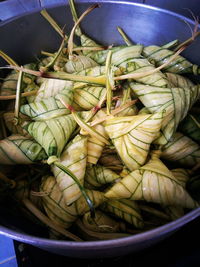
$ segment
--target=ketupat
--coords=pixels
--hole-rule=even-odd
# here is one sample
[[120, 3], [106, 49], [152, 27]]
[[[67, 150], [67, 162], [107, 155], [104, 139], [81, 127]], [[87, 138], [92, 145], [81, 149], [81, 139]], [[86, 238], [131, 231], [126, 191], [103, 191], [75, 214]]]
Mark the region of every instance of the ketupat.
[[[67, 167], [79, 180], [82, 185], [84, 184], [84, 179], [86, 167], [87, 159], [87, 137], [79, 135], [77, 135], [64, 149], [61, 155], [60, 159], [60, 163]], [[51, 169], [55, 177], [61, 191], [64, 197], [65, 203], [68, 205], [72, 204], [75, 201], [81, 196], [81, 192], [74, 180], [68, 175], [66, 174], [56, 166], [52, 166], [52, 168]]]
[[134, 200], [144, 200], [148, 202], [153, 202], [161, 204], [165, 206], [174, 205], [180, 206], [188, 208], [194, 208], [198, 206], [198, 205], [190, 196], [186, 191], [177, 181], [174, 177], [173, 173], [159, 160], [159, 154], [161, 153], [156, 151], [152, 153], [150, 161], [138, 170], [132, 172], [126, 176], [120, 181], [113, 186], [105, 195], [107, 198], [112, 199], [112, 198], [117, 199], [119, 198], [124, 199], [124, 198]]

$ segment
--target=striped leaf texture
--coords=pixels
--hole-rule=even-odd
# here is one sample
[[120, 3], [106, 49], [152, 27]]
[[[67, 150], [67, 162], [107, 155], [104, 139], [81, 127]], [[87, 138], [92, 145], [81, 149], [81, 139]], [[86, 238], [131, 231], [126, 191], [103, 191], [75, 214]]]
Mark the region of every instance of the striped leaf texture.
[[[87, 162], [89, 163], [96, 164], [100, 157], [105, 146], [105, 143], [98, 139], [93, 136], [89, 136], [88, 141], [88, 155]], [[93, 125], [93, 129], [107, 139], [108, 137], [107, 132], [106, 134], [105, 128], [102, 124], [98, 124], [94, 126]], [[101, 116], [105, 116], [105, 112], [101, 110], [100, 109], [94, 117], [93, 120], [100, 118]]]
[[90, 76], [91, 76], [95, 77], [100, 76], [105, 74], [105, 66], [96, 66], [94, 67], [85, 69], [76, 73], [77, 75]]
[[93, 67], [98, 66], [98, 65], [94, 60], [89, 57], [81, 55], [78, 56], [74, 55], [72, 59], [68, 61], [65, 65], [65, 71], [68, 73], [73, 73], [81, 71], [85, 69]]
[[163, 151], [161, 157], [169, 161], [175, 162], [183, 166], [192, 167], [200, 163], [200, 147], [198, 144], [188, 137], [178, 132], [173, 136], [173, 140], [169, 142], [164, 146]]
[[144, 164], [149, 153], [150, 145], [159, 135], [160, 130], [163, 116], [161, 111], [161, 113], [123, 117], [119, 117], [113, 118], [107, 120], [105, 125], [105, 129], [107, 133], [111, 139], [120, 157], [124, 163], [127, 168], [132, 171], [137, 169]]
[[85, 176], [85, 181], [89, 184], [95, 187], [100, 187], [105, 184], [111, 183], [115, 181], [121, 177], [113, 171], [103, 166], [96, 164], [98, 165], [91, 165], [87, 166]]
[[174, 73], [166, 72], [165, 74], [167, 78], [170, 85], [170, 87], [174, 88], [175, 87], [187, 88], [191, 88], [194, 87], [194, 83], [189, 79], [181, 75]]
[[[69, 206], [66, 205], [63, 194], [60, 189], [57, 183], [55, 178], [52, 176], [47, 177], [43, 178], [42, 183], [40, 189], [42, 192], [46, 193], [42, 198], [43, 202], [43, 206], [49, 218], [53, 221], [66, 228], [70, 227], [73, 222], [80, 216], [89, 211], [89, 208], [87, 203], [86, 202], [84, 197], [82, 196], [76, 201], [71, 205]], [[87, 193], [92, 201], [93, 201], [95, 207], [99, 206], [105, 200], [104, 195], [104, 194], [98, 191], [91, 190], [91, 191], [87, 190]]]
[[[102, 46], [98, 44], [93, 40], [86, 35], [81, 32], [81, 30], [79, 33], [81, 34], [77, 34], [79, 32], [77, 31], [76, 31], [76, 35], [78, 35], [80, 38], [81, 46], [86, 47], [98, 47]], [[92, 57], [96, 52], [97, 51], [83, 50], [82, 52], [84, 56], [91, 57], [92, 59]]]
[[148, 202], [153, 202], [158, 203], [164, 206], [168, 206], [170, 205], [175, 206], [179, 206], [192, 209], [198, 206], [196, 203], [190, 196], [180, 183], [174, 176], [172, 172], [159, 160], [158, 155], [153, 153], [152, 157], [149, 162], [138, 170], [132, 172], [125, 177], [120, 181], [113, 186], [105, 195], [107, 198], [122, 199], [126, 198], [133, 200], [144, 200]]
[[[18, 78], [18, 72], [14, 71], [12, 71], [6, 76], [0, 88], [0, 95], [4, 96], [15, 95], [16, 93], [17, 84]], [[22, 89], [24, 90], [25, 87], [29, 84], [33, 83], [34, 78], [32, 75], [26, 74], [25, 74], [23, 78]], [[35, 63], [32, 63], [24, 65], [25, 68], [34, 70], [36, 68], [36, 64]]]
[[200, 144], [200, 120], [198, 115], [194, 114], [188, 114], [182, 122], [180, 123], [179, 127], [179, 131], [183, 133], [185, 135], [191, 138], [191, 139], [199, 144]]
[[[86, 167], [87, 159], [87, 137], [79, 135], [77, 135], [66, 147], [63, 151], [59, 160], [61, 164], [62, 164], [70, 170], [77, 178], [82, 185], [84, 184], [84, 179]], [[66, 204], [69, 205], [71, 204], [78, 199], [81, 195], [82, 194], [79, 188], [73, 179], [68, 175], [64, 173], [64, 172], [54, 165], [52, 165], [51, 169], [55, 177], [60, 189], [62, 193]]]
[[83, 86], [82, 88], [78, 88], [74, 90], [73, 106], [77, 109], [80, 109], [89, 110], [96, 106], [105, 93], [106, 89], [105, 87], [95, 86], [90, 86], [86, 85], [88, 86]]
[[123, 223], [115, 221], [115, 220], [101, 211], [100, 210], [96, 210], [95, 214], [95, 218], [91, 218], [91, 214], [89, 212], [84, 214], [83, 219], [82, 217], [82, 222], [86, 228], [92, 231], [99, 232], [118, 232], [124, 227], [125, 229], [125, 225]]
[[60, 102], [60, 98], [61, 96], [64, 102], [70, 105], [71, 105], [73, 101], [73, 92], [72, 87], [63, 90], [58, 93], [55, 97], [50, 97], [46, 99], [39, 101], [23, 105], [20, 108], [20, 112], [25, 115], [29, 116], [32, 119], [36, 121], [46, 121], [44, 120], [55, 118], [60, 116], [69, 114], [71, 112]]
[[186, 183], [189, 179], [191, 174], [190, 170], [185, 169], [181, 168], [176, 168], [178, 169], [172, 169], [171, 171], [174, 176], [174, 177], [181, 186], [185, 188], [186, 187]]
[[[35, 83], [33, 82], [29, 84], [24, 88], [24, 92], [29, 92], [37, 90], [38, 93], [39, 89], [39, 86]], [[35, 101], [36, 96], [37, 92], [36, 94], [31, 96], [27, 96], [26, 99], [28, 103], [31, 103]]]
[[53, 155], [59, 157], [61, 154], [69, 138], [75, 129], [76, 127], [76, 123], [72, 116], [73, 115], [65, 115], [67, 116], [63, 116], [48, 120], [44, 121], [40, 121], [32, 122], [27, 125], [26, 124], [26, 128], [29, 133], [44, 149], [46, 153], [49, 157]]
[[[134, 73], [138, 73], [143, 72], [150, 71], [155, 69], [154, 65], [151, 64], [147, 59], [143, 58], [133, 58], [124, 62], [118, 66], [124, 74]], [[135, 78], [135, 80], [139, 83], [141, 83], [153, 86], [164, 87], [168, 87], [168, 81], [165, 75], [160, 71], [157, 72], [152, 74], [141, 78]]]
[[[150, 46], [144, 47], [143, 51], [143, 55], [151, 62], [154, 62], [156, 66], [159, 66], [165, 63], [175, 52], [166, 48], [157, 46], [156, 45], [152, 45]], [[169, 72], [181, 74], [186, 73], [193, 73], [193, 64], [191, 63], [183, 57], [182, 56], [178, 55], [175, 60], [174, 60], [166, 66], [163, 70]]]
[[136, 202], [131, 200], [122, 199], [120, 200], [109, 200], [105, 202], [101, 205], [101, 209], [104, 211], [114, 215], [119, 218], [133, 225], [137, 228], [143, 228], [144, 224], [143, 220], [141, 216], [139, 208]]
[[3, 114], [4, 121], [6, 126], [11, 133], [12, 134], [19, 134], [25, 136], [29, 135], [28, 134], [27, 131], [23, 128], [28, 122], [29, 118], [21, 114], [19, 114], [19, 116], [20, 124], [15, 125], [14, 123], [15, 115], [13, 112], [7, 112]]
[[13, 95], [16, 94], [16, 90], [18, 78], [18, 73], [17, 73], [14, 71], [11, 72], [11, 73], [7, 75], [2, 84], [0, 90], [0, 95], [5, 96]]
[[49, 79], [42, 78], [40, 86], [35, 98], [34, 102], [39, 102], [44, 99], [47, 99], [51, 97], [56, 97], [59, 93], [64, 91], [66, 90], [67, 92], [71, 90], [73, 86], [73, 82], [64, 80], [54, 79]]
[[133, 58], [138, 58], [142, 55], [141, 54], [143, 47], [142, 45], [134, 45], [132, 46], [123, 46], [113, 47], [109, 49], [101, 51], [96, 52], [92, 57], [97, 63], [101, 65], [105, 65], [106, 59], [109, 52], [110, 51], [112, 51], [112, 55], [111, 64], [115, 66], [118, 66], [124, 62]]
[[12, 165], [19, 164], [32, 164], [33, 162], [43, 160], [47, 158], [47, 156], [43, 148], [35, 141], [23, 136], [19, 135], [12, 135], [6, 139], [0, 140], [0, 164]]
[[183, 120], [189, 110], [199, 97], [200, 93], [200, 86], [195, 86], [191, 88], [161, 88], [153, 86], [131, 83], [131, 87], [134, 92], [138, 97], [145, 107], [152, 113], [163, 111], [165, 111], [163, 115], [163, 120], [161, 129], [162, 133], [162, 137], [156, 142], [159, 144], [166, 144], [171, 138], [176, 131], [177, 127], [181, 120]]

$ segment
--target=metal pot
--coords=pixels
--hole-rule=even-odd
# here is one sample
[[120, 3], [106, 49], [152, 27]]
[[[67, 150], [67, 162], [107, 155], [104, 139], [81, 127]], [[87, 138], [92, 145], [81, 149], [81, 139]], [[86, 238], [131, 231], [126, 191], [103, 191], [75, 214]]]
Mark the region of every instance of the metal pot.
[[[101, 43], [106, 44], [122, 44], [123, 42], [116, 29], [117, 26], [121, 26], [133, 41], [144, 44], [163, 44], [175, 39], [183, 41], [191, 36], [191, 31], [188, 25], [194, 28], [194, 23], [190, 20], [184, 17], [168, 11], [144, 5], [127, 2], [101, 1], [101, 8], [92, 12], [82, 23], [83, 28], [87, 34]], [[0, 233], [12, 238], [41, 248], [59, 254], [74, 257], [85, 258], [110, 257], [124, 255], [144, 248], [152, 245], [162, 240], [184, 225], [191, 221], [200, 215], [200, 207], [192, 211], [181, 218], [165, 225], [143, 233], [124, 238], [106, 241], [75, 242], [65, 241], [56, 241], [40, 237], [36, 230], [34, 233], [36, 226], [32, 224], [28, 225], [18, 217], [14, 218], [6, 213], [5, 208], [0, 207], [1, 216], [0, 223]], [[45, 20], [41, 16], [39, 12], [29, 13], [25, 15], [0, 24], [0, 49], [7, 53], [20, 64], [26, 63], [32, 61], [39, 54], [41, 50], [52, 51], [57, 49], [60, 41], [59, 37]], [[66, 24], [66, 30], [68, 33], [72, 26], [72, 20], [68, 6], [54, 6], [49, 11], [58, 22], [62, 25]], [[186, 57], [196, 64], [200, 63], [200, 52], [199, 54], [200, 41], [196, 40], [184, 53]], [[83, 12], [91, 3], [99, 1], [90, 1], [82, 0], [78, 2], [78, 11]], [[0, 59], [0, 65], [5, 63]]]

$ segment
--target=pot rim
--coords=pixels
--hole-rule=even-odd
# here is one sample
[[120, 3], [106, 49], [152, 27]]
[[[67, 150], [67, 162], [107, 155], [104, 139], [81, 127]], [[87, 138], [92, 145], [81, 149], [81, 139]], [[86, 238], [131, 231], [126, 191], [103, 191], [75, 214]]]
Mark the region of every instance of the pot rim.
[[121, 246], [121, 245], [125, 246], [131, 244], [138, 244], [156, 237], [160, 235], [160, 234], [164, 235], [174, 231], [195, 219], [200, 215], [200, 207], [199, 207], [178, 219], [166, 224], [147, 231], [142, 233], [136, 234], [128, 237], [124, 237], [116, 239], [109, 240], [87, 241], [81, 242], [73, 241], [69, 241], [55, 240], [33, 236], [25, 233], [20, 233], [14, 230], [10, 230], [8, 227], [0, 226], [0, 233], [15, 240], [27, 243], [36, 244], [42, 244], [46, 246], [52, 245], [53, 246], [59, 245], [60, 248], [73, 247], [78, 249], [80, 248], [85, 249], [89, 248], [91, 249], [95, 246], [95, 250], [103, 246], [104, 248], [112, 246], [112, 248]]
[[[91, 4], [95, 3], [104, 4], [108, 3], [111, 4], [120, 4], [133, 6], [137, 6], [160, 12], [173, 16], [174, 16], [184, 21], [186, 21], [190, 23], [190, 24], [194, 24], [194, 20], [191, 19], [175, 12], [158, 7], [154, 6], [150, 6], [150, 5], [142, 3], [137, 3], [131, 2], [128, 0], [121, 1], [109, 0], [76, 0], [76, 3], [79, 4], [87, 4], [91, 3]], [[68, 6], [69, 5], [68, 1], [66, 4], [62, 3], [51, 4], [45, 7], [41, 6], [40, 8], [34, 8], [33, 10], [27, 11], [8, 19], [0, 22], [0, 26], [2, 26], [6, 24], [16, 20], [24, 16], [32, 15], [33, 14], [39, 12], [43, 9], [52, 9], [58, 7], [64, 6]]]

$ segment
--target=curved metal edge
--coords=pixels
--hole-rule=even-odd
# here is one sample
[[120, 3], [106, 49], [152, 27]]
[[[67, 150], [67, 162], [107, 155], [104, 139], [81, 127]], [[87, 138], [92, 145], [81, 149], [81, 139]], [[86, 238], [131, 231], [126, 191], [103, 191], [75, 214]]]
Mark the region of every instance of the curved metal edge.
[[[121, 4], [125, 5], [138, 6], [146, 8], [160, 12], [173, 16], [178, 17], [178, 18], [191, 24], [195, 24], [194, 20], [188, 18], [182, 15], [169, 10], [158, 7], [148, 5], [148, 4], [137, 3], [126, 1], [117, 1], [117, 2], [113, 0], [90, 0], [92, 1], [84, 0], [77, 0], [76, 3], [82, 3], [86, 4], [91, 3], [91, 4], [96, 3], [103, 4], [107, 3], [114, 4]], [[36, 8], [27, 12], [25, 12], [19, 15], [19, 14], [15, 16], [4, 21], [0, 22], [0, 26], [2, 26], [15, 20], [24, 16], [30, 15], [41, 11], [43, 9], [50, 9], [63, 6], [65, 4], [61, 3], [57, 3], [48, 5], [44, 6], [39, 7], [41, 8]], [[70, 5], [68, 4], [70, 3], [66, 3], [66, 6]]]
[[177, 230], [189, 222], [190, 222], [200, 216], [200, 208], [197, 208], [180, 218], [176, 220], [164, 225], [148, 231], [128, 237], [125, 237], [117, 239], [110, 240], [94, 241], [86, 241], [82, 242], [68, 241], [54, 240], [33, 236], [23, 233], [19, 233], [15, 231], [2, 226], [0, 228], [0, 233], [15, 240], [16, 240], [34, 245], [42, 244], [48, 246], [54, 246], [58, 245], [63, 248], [72, 247], [76, 250], [83, 249], [92, 249], [95, 245], [95, 250], [101, 249], [102, 247], [110, 249], [116, 247], [122, 246], [135, 245], [151, 239], [160, 236], [160, 234], [164, 235], [169, 233], [169, 230], [173, 232], [173, 231]]

